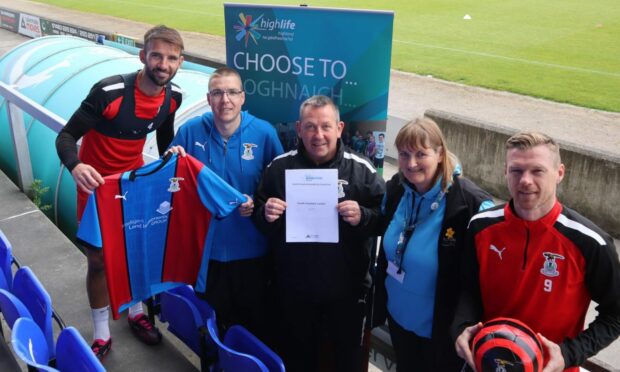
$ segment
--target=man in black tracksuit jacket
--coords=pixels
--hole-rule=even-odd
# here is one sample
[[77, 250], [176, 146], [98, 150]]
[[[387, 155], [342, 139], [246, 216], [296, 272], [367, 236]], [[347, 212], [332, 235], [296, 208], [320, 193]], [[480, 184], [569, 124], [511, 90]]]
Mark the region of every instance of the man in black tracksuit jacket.
[[[372, 245], [371, 232], [378, 219], [380, 205], [385, 187], [384, 182], [368, 160], [345, 148], [340, 139], [344, 123], [340, 121], [337, 107], [328, 97], [314, 96], [305, 101], [300, 110], [300, 120], [297, 124], [297, 133], [301, 139], [297, 149], [275, 158], [265, 170], [255, 198], [254, 220], [259, 229], [268, 237], [274, 260], [274, 285], [277, 297], [278, 347], [288, 371], [316, 371], [328, 365], [339, 371], [358, 371], [361, 365], [360, 350], [366, 294], [371, 283], [369, 274], [370, 252]], [[339, 243], [286, 243], [285, 169], [337, 169], [339, 187], [338, 212]]]

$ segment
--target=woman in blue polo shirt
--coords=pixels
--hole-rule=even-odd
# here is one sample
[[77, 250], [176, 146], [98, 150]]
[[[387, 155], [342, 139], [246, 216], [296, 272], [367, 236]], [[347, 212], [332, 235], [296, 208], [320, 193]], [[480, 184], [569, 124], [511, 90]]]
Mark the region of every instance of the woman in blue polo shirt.
[[420, 118], [405, 125], [398, 133], [395, 143], [398, 151], [399, 171], [388, 183], [382, 209], [384, 217], [382, 247], [380, 252], [376, 295], [375, 324], [385, 321], [381, 314], [386, 314], [397, 362], [397, 371], [459, 371], [463, 364], [456, 354], [449, 332], [459, 294], [459, 263], [469, 219], [481, 209], [493, 205], [491, 196], [461, 175], [461, 168], [455, 155], [448, 150], [443, 134], [435, 122], [428, 118]]

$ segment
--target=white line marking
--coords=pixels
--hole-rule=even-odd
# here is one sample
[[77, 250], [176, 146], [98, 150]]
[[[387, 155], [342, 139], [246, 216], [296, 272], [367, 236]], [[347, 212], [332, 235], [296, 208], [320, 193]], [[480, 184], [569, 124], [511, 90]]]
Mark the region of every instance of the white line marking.
[[0, 222], [8, 221], [9, 220], [20, 217], [30, 214], [35, 213], [39, 211], [39, 209], [34, 209], [36, 210], [33, 210], [16, 215], [4, 218], [5, 219], [0, 220]]
[[555, 64], [518, 58], [510, 57], [488, 53], [482, 52], [472, 51], [455, 48], [443, 47], [434, 45], [394, 39], [395, 42], [428, 48], [437, 49], [461, 53], [505, 60], [535, 65], [555, 68], [573, 71], [616, 77], [620, 77], [620, 73], [608, 72], [590, 69]]

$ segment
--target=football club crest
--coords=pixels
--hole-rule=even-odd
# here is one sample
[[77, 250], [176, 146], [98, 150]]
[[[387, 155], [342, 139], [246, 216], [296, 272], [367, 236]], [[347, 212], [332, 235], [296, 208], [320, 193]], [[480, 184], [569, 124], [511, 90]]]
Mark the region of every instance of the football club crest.
[[508, 361], [502, 359], [496, 358], [495, 357], [494, 361], [496, 365], [495, 372], [507, 372], [507, 366], [512, 368], [513, 364]]
[[338, 182], [338, 198], [342, 198], [345, 197], [344, 187], [342, 186], [350, 184], [347, 182], [349, 181], [339, 179]]
[[180, 181], [182, 181], [185, 179], [181, 177], [173, 177], [169, 179], [170, 183], [169, 187], [167, 191], [172, 192], [176, 192], [180, 191]]
[[243, 155], [241, 157], [242, 159], [247, 160], [252, 160], [254, 159], [253, 148], [258, 147], [256, 144], [250, 143], [243, 143], [244, 149]]
[[558, 270], [558, 266], [556, 260], [558, 259], [563, 260], [566, 258], [563, 256], [555, 253], [549, 252], [543, 252], [543, 256], [545, 257], [545, 261], [543, 267], [540, 271], [542, 274], [548, 277], [556, 277], [560, 275]]

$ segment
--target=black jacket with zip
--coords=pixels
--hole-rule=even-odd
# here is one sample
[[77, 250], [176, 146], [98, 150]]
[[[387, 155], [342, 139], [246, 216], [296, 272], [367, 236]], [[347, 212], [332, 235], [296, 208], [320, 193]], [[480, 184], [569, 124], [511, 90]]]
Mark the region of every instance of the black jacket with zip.
[[[317, 165], [308, 158], [301, 140], [297, 150], [291, 151], [275, 158], [265, 170], [255, 196], [255, 206], [253, 218], [256, 225], [267, 237], [273, 254], [275, 287], [279, 294], [318, 303], [333, 301], [348, 296], [364, 297], [371, 284], [369, 272], [372, 241], [371, 237], [379, 218], [379, 211], [385, 188], [385, 183], [368, 160], [348, 149], [339, 141], [336, 156], [331, 160], [323, 164]], [[339, 196], [338, 202], [349, 200], [357, 201], [361, 210], [361, 222], [356, 226], [352, 226], [338, 216], [339, 243], [286, 243], [286, 213], [272, 223], [268, 223], [264, 217], [264, 208], [267, 200], [272, 197], [278, 198], [285, 201], [285, 169], [337, 169], [339, 183], [345, 196]]]

